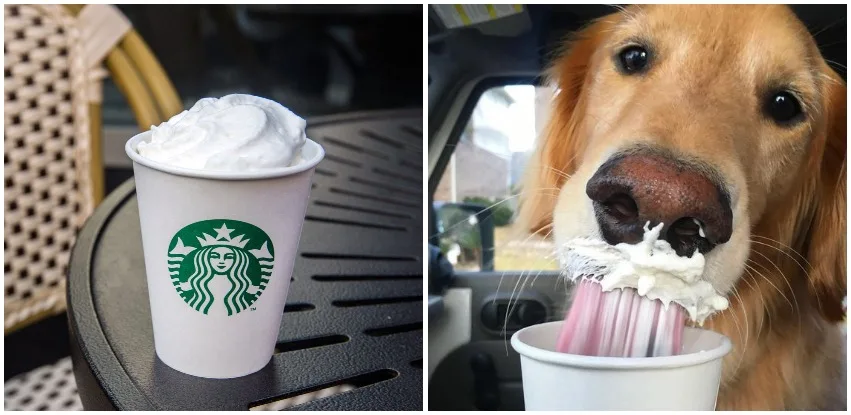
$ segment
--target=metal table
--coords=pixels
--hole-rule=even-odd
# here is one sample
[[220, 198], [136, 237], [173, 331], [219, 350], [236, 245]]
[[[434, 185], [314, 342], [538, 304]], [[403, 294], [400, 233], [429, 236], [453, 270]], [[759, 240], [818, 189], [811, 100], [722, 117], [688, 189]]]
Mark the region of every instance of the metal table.
[[295, 268], [275, 354], [270, 364], [255, 374], [236, 379], [216, 380], [193, 377], [169, 368], [155, 356], [134, 184], [131, 180], [112, 193], [96, 211], [81, 232], [71, 258], [68, 291], [68, 311], [75, 376], [86, 409], [155, 410], [241, 410], [336, 385], [349, 385], [354, 390], [302, 404], [297, 409], [326, 410], [422, 410], [423, 246], [422, 112], [418, 109], [409, 111], [377, 112], [320, 118], [309, 121], [308, 136], [326, 147], [327, 157], [317, 168]]

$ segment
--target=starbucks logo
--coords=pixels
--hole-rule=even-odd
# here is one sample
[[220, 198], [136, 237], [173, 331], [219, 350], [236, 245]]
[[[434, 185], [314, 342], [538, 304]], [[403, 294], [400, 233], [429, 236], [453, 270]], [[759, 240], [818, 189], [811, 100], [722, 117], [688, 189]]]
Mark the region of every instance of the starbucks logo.
[[171, 240], [168, 252], [168, 267], [171, 280], [178, 294], [190, 306], [203, 314], [237, 314], [252, 306], [267, 286], [273, 267], [274, 252], [272, 242], [263, 230], [251, 224], [235, 220], [217, 219], [197, 222], [182, 228]]

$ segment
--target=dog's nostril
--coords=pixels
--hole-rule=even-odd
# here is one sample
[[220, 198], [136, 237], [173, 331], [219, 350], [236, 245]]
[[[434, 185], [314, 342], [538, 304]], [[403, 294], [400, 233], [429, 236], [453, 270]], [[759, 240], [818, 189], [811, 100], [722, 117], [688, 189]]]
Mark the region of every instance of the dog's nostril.
[[709, 251], [716, 245], [707, 239], [703, 229], [703, 222], [693, 217], [684, 217], [673, 222], [669, 229], [665, 238], [679, 255], [684, 256], [691, 256], [697, 250], [704, 254]]
[[701, 230], [700, 222], [693, 218], [682, 218], [671, 224], [670, 231], [681, 237], [703, 237]]
[[635, 220], [638, 216], [638, 208], [636, 202], [628, 195], [621, 193], [617, 193], [606, 200], [603, 204], [606, 208], [608, 212], [618, 220], [622, 221]]

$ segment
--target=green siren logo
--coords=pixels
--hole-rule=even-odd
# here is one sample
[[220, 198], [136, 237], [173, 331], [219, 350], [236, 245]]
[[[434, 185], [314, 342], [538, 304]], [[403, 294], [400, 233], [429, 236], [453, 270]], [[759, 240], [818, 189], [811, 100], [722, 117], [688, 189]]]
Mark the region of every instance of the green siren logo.
[[272, 242], [264, 231], [254, 225], [236, 220], [218, 219], [197, 222], [184, 227], [171, 240], [168, 253], [168, 267], [171, 280], [178, 294], [190, 306], [203, 314], [234, 315], [252, 306], [267, 286], [273, 267], [274, 251]]

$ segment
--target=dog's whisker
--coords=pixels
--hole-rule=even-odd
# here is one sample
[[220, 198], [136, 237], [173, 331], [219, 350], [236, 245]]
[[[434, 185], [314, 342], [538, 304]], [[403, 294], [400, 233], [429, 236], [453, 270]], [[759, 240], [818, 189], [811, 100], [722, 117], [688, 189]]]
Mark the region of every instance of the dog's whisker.
[[[541, 164], [537, 161], [533, 162], [527, 168], [527, 173], [531, 171], [534, 172], [537, 168], [539, 171], [539, 173], [543, 171], [548, 168], [550, 173], [556, 173], [561, 179], [568, 180], [573, 176], [560, 169], [558, 169], [549, 164]], [[577, 155], [573, 155], [564, 165], [570, 165], [575, 159]], [[535, 154], [535, 157], [539, 157], [539, 154]]]
[[[487, 212], [486, 211], [494, 209], [499, 206], [513, 199], [520, 197], [526, 193], [535, 192], [535, 191], [542, 192], [548, 190], [558, 191], [558, 188], [538, 188], [540, 189], [528, 190], [522, 191], [515, 195], [507, 197], [502, 200], [491, 205], [486, 207], [477, 213]], [[444, 231], [430, 236], [430, 238], [438, 237], [443, 236], [447, 234], [459, 226], [466, 224], [468, 218], [476, 215], [471, 213], [467, 218], [449, 226]], [[555, 193], [553, 196], [557, 196]]]
[[[736, 328], [736, 332], [738, 333], [738, 345], [742, 347], [734, 347], [735, 353], [739, 353], [741, 357], [744, 350], [743, 342], [746, 345], [746, 337], [741, 327], [739, 319], [734, 307], [730, 307], [724, 315], [729, 315]], [[705, 323], [703, 329], [717, 330], [716, 321], [715, 322], [717, 315], [709, 318]], [[692, 321], [687, 323], [688, 326], [697, 328], [696, 323]], [[732, 371], [734, 377], [737, 371]]]
[[[795, 254], [802, 260], [811, 268], [812, 266], [806, 258], [806, 257], [790, 246], [786, 245], [781, 242], [771, 238], [759, 235], [750, 235], [753, 237], [758, 237], [775, 243]], [[760, 244], [776, 249], [784, 254], [789, 255], [787, 252], [773, 246], [767, 244], [763, 242], [755, 241], [751, 238], [751, 242]], [[792, 258], [794, 260], [798, 263], [799, 267], [806, 272], [806, 270], [796, 259]]]
[[[760, 275], [768, 281], [786, 300], [793, 312], [799, 309], [799, 304], [798, 306], [797, 300], [794, 296], [794, 290], [792, 289], [791, 285], [786, 277], [779, 268], [779, 267], [764, 255], [754, 250], [753, 252], [757, 253], [763, 256], [770, 264], [774, 265], [786, 283], [789, 288], [792, 295], [795, 300], [795, 305], [792, 304], [785, 295], [778, 287], [774, 285], [768, 277], [764, 274], [760, 273]], [[766, 274], [772, 274], [772, 271], [766, 266], [760, 262], [749, 259], [745, 262], [752, 264], [752, 268], [756, 271], [755, 265], [757, 265], [763, 269]]]
[[507, 350], [507, 325], [508, 319], [511, 313], [512, 307], [512, 301], [515, 297], [515, 293], [522, 280], [524, 279], [524, 274], [528, 271], [524, 270], [520, 275], [516, 282], [514, 287], [509, 297], [508, 305], [504, 321], [503, 328], [502, 332], [503, 332], [504, 341], [506, 342], [506, 352]]
[[742, 281], [749, 286], [748, 287], [757, 292], [764, 312], [760, 313], [756, 313], [756, 316], [759, 316], [758, 324], [757, 339], [759, 339], [762, 329], [765, 324], [765, 319], [769, 320], [768, 321], [769, 330], [770, 332], [770, 315], [769, 311], [768, 306], [764, 297], [759, 289], [754, 277], [749, 270], [745, 269], [746, 274], [754, 279], [754, 284], [756, 284], [756, 289], [746, 277], [746, 275], [742, 275]]
[[[503, 337], [505, 349], [506, 349], [506, 354], [508, 354], [508, 350], [507, 327], [507, 314], [502, 327], [501, 333]], [[522, 271], [520, 275], [515, 283], [515, 290], [517, 285], [522, 277], [523, 273]], [[509, 298], [509, 307], [510, 305], [512, 296], [514, 291], [512, 291], [512, 295]], [[501, 277], [500, 285], [499, 283], [497, 292], [499, 292], [499, 286], [501, 286], [502, 280]], [[503, 277], [505, 275], [503, 272]], [[493, 300], [496, 301], [496, 298]]]
[[749, 318], [746, 309], [746, 305], [742, 297], [738, 292], [737, 288], [733, 288], [733, 295], [737, 298], [744, 316], [745, 332], [745, 336], [744, 345], [741, 350], [739, 354], [739, 360], [736, 367], [732, 373], [738, 373], [738, 370], [744, 360], [745, 355], [748, 349], [747, 345], [748, 345], [750, 331], [749, 330]]
[[[531, 243], [531, 238], [537, 236], [542, 238], [540, 239], [545, 239], [549, 236], [552, 231], [553, 225], [551, 224], [545, 224], [538, 229], [534, 231], [528, 232], [529, 234], [524, 240], [519, 242], [515, 239], [510, 240], [505, 243], [515, 243], [521, 246], [526, 243]], [[548, 229], [550, 230], [547, 234], [541, 237], [541, 233]]]
[[538, 168], [543, 169], [548, 169], [553, 172], [557, 174], [560, 177], [566, 180], [570, 179], [573, 176], [564, 171], [551, 166], [552, 165], [543, 165]]
[[[506, 326], [508, 317], [512, 315], [516, 308], [519, 301], [521, 295], [527, 284], [531, 278], [531, 271], [527, 273], [525, 278], [523, 278], [523, 283], [521, 284], [515, 300], [513, 306], [512, 306], [510, 302], [506, 316]], [[535, 278], [543, 271], [539, 270]]]
[[[526, 284], [529, 280], [531, 271], [524, 270], [519, 277], [509, 297], [508, 308], [506, 313], [502, 331], [502, 333], [507, 353], [507, 322], [517, 305], [517, 301], [525, 288]], [[525, 242], [541, 232], [548, 227], [552, 228], [551, 224], [529, 234], [524, 241]], [[531, 285], [544, 270], [539, 270], [532, 281]], [[543, 239], [547, 239], [552, 232], [551, 228], [543, 238]], [[499, 292], [499, 288], [502, 284], [502, 280], [505, 274], [503, 274], [498, 285], [497, 292]], [[557, 283], [560, 278], [556, 278], [556, 283]], [[520, 288], [518, 291], [518, 284]], [[515, 298], [515, 292], [516, 294], [516, 301]]]
[[[832, 64], [841, 68], [845, 70], [847, 70], [847, 69], [846, 65], [843, 65], [843, 64], [833, 60], [825, 59], [825, 62]], [[829, 45], [841, 43], [842, 42], [835, 42], [831, 44], [829, 44]], [[822, 47], [828, 45], [821, 45]]]
[[[508, 346], [506, 334], [505, 326], [503, 326], [502, 334], [503, 336], [506, 355], [508, 355]], [[506, 274], [507, 273], [503, 273], [500, 277], [496, 291], [497, 293], [501, 292], [501, 286]], [[492, 302], [495, 305], [497, 299], [495, 296]]]
[[629, 15], [629, 13], [626, 7], [627, 6], [624, 6], [616, 4], [609, 5], [614, 8], [618, 11], [624, 13], [625, 15]]
[[[772, 261], [767, 256], [756, 250], [752, 251], [765, 259], [769, 263], [774, 266], [790, 290], [790, 294], [791, 294], [795, 302], [795, 306], [794, 310], [798, 315], [800, 325], [800, 305], [798, 302], [793, 289], [789, 280], [785, 275], [778, 265]], [[763, 266], [766, 272], [770, 272], [768, 269]], [[755, 261], [750, 261], [755, 263]]]
[[813, 38], [817, 37], [820, 34], [832, 28], [842, 22], [846, 20], [846, 19], [847, 18], [843, 17], [841, 18], [836, 20], [831, 23], [824, 26], [824, 27], [813, 34], [812, 35]]
[[[483, 209], [482, 212], [493, 209], [499, 205], [524, 194], [534, 192], [531, 190], [527, 190], [507, 198]], [[433, 235], [438, 237], [446, 235], [450, 233], [456, 228], [466, 223], [466, 221], [462, 221], [451, 225], [442, 232]], [[522, 243], [526, 243], [533, 237], [542, 233], [553, 226], [548, 224], [535, 231], [530, 233]], [[506, 353], [508, 353], [507, 344], [507, 332], [506, 330], [507, 322], [506, 318], [502, 332], [504, 339], [506, 339]], [[510, 243], [515, 242], [514, 240], [508, 240], [501, 244], [493, 246], [495, 251]], [[500, 276], [500, 280], [497, 287], [497, 292], [500, 292], [503, 281], [505, 277], [505, 272]], [[518, 280], [513, 291], [509, 299], [509, 307], [511, 306], [511, 302], [515, 291], [516, 291]], [[534, 191], [558, 190], [554, 188], [550, 189], [546, 188], [542, 188]], [[549, 231], [544, 237], [545, 240], [550, 234]], [[521, 279], [523, 276], [521, 273]]]
[[790, 307], [794, 309], [792, 304], [790, 300], [786, 296], [773, 282], [755, 268], [747, 264], [752, 260], [747, 260], [745, 266], [745, 267], [749, 268], [758, 275], [762, 278], [768, 283], [786, 300]]
[[[782, 298], [786, 301], [790, 308], [794, 307], [782, 291], [767, 277], [754, 266], [750, 264], [756, 264], [753, 260], [747, 259], [744, 265], [746, 270], [750, 270], [753, 274], [756, 282], [756, 276], [760, 276], [761, 280], [770, 285], [776, 291], [780, 294]], [[769, 312], [775, 310], [777, 306], [773, 301]], [[763, 265], [762, 268], [768, 270]]]
[[[506, 241], [505, 246], [509, 243], [514, 243], [522, 247], [523, 244], [530, 243], [532, 238], [537, 236], [545, 240], [552, 234], [553, 230], [552, 224], [547, 224], [539, 229], [529, 233], [529, 235], [521, 241], [512, 240]], [[549, 229], [549, 230], [546, 234], [541, 237], [542, 231]], [[550, 258], [550, 256], [546, 256], [543, 258]]]
[[[544, 239], [548, 238], [552, 232], [552, 224], [547, 224], [547, 225], [535, 231], [530, 233], [521, 243], [526, 243], [532, 238], [536, 236], [540, 236], [540, 232], [541, 233], [548, 228], [550, 228], [549, 232], [543, 236], [543, 240]], [[507, 321], [510, 311], [506, 316], [503, 326], [502, 333], [504, 340], [506, 348], [506, 353], [508, 352], [507, 345]], [[500, 292], [501, 286], [505, 276], [505, 273], [503, 273], [500, 278], [496, 292]], [[513, 289], [512, 294], [509, 298], [509, 309], [511, 306], [511, 302], [513, 297], [514, 291]], [[517, 287], [517, 284], [523, 277], [523, 271], [520, 276], [515, 286], [515, 291]], [[511, 242], [513, 241], [506, 241], [506, 244]]]
[[[823, 310], [823, 306], [821, 302], [821, 296], [819, 295], [814, 295], [814, 296], [816, 299], [817, 305], [819, 310]], [[809, 285], [814, 287], [815, 285], [815, 283], [811, 280], [808, 278], [807, 280]]]
[[[522, 272], [516, 283], [515, 287], [510, 296], [502, 331], [507, 352], [507, 323], [508, 319], [516, 308], [520, 297], [531, 277], [531, 271], [525, 272], [525, 278]], [[543, 272], [543, 270], [539, 270], [535, 277], [535, 278]], [[517, 290], [518, 283], [521, 287]], [[520, 284], [521, 280], [523, 284]], [[516, 292], [516, 298], [515, 295], [515, 290]]]
[[[548, 164], [542, 165], [530, 165], [525, 168], [525, 172], [533, 172], [538, 169], [541, 172], [551, 172], [557, 174], [557, 176], [566, 180], [571, 179], [572, 175], [560, 169], [554, 167]], [[569, 164], [572, 160], [570, 160], [565, 164]]]
[[[521, 241], [511, 238], [499, 244], [495, 244], [492, 250], [495, 252], [511, 248], [511, 249], [524, 248], [523, 244], [530, 244], [532, 243], [531, 239], [536, 236], [542, 239], [546, 240], [552, 232], [552, 224], [548, 224], [535, 231], [531, 232]], [[551, 230], [545, 235], [541, 236], [542, 233], [549, 228]], [[543, 258], [547, 259], [551, 257], [544, 254]], [[498, 291], [502, 281], [502, 278], [496, 290]], [[508, 246], [511, 244], [517, 244], [514, 246]], [[540, 256], [535, 258], [541, 258]]]
[[[763, 257], [767, 261], [775, 267], [782, 278], [787, 285], [790, 290], [790, 293], [795, 303], [795, 307], [793, 309], [793, 313], [797, 315], [798, 321], [798, 326], [799, 336], [801, 335], [802, 325], [802, 319], [800, 309], [800, 305], [790, 282], [778, 265], [772, 261], [768, 257], [756, 250], [753, 250], [753, 252]], [[769, 272], [767, 268], [765, 272]]]
[[[538, 272], [538, 273], [532, 281], [530, 285], [530, 287], [533, 287], [536, 279], [537, 279], [540, 274], [541, 274], [542, 270]], [[550, 229], [550, 230], [544, 237], [544, 239], [547, 239], [552, 234], [553, 230], [554, 229]], [[554, 255], [553, 253], [553, 257], [548, 258], [544, 258], [554, 262], [556, 262], [554, 258], [553, 259]]]

